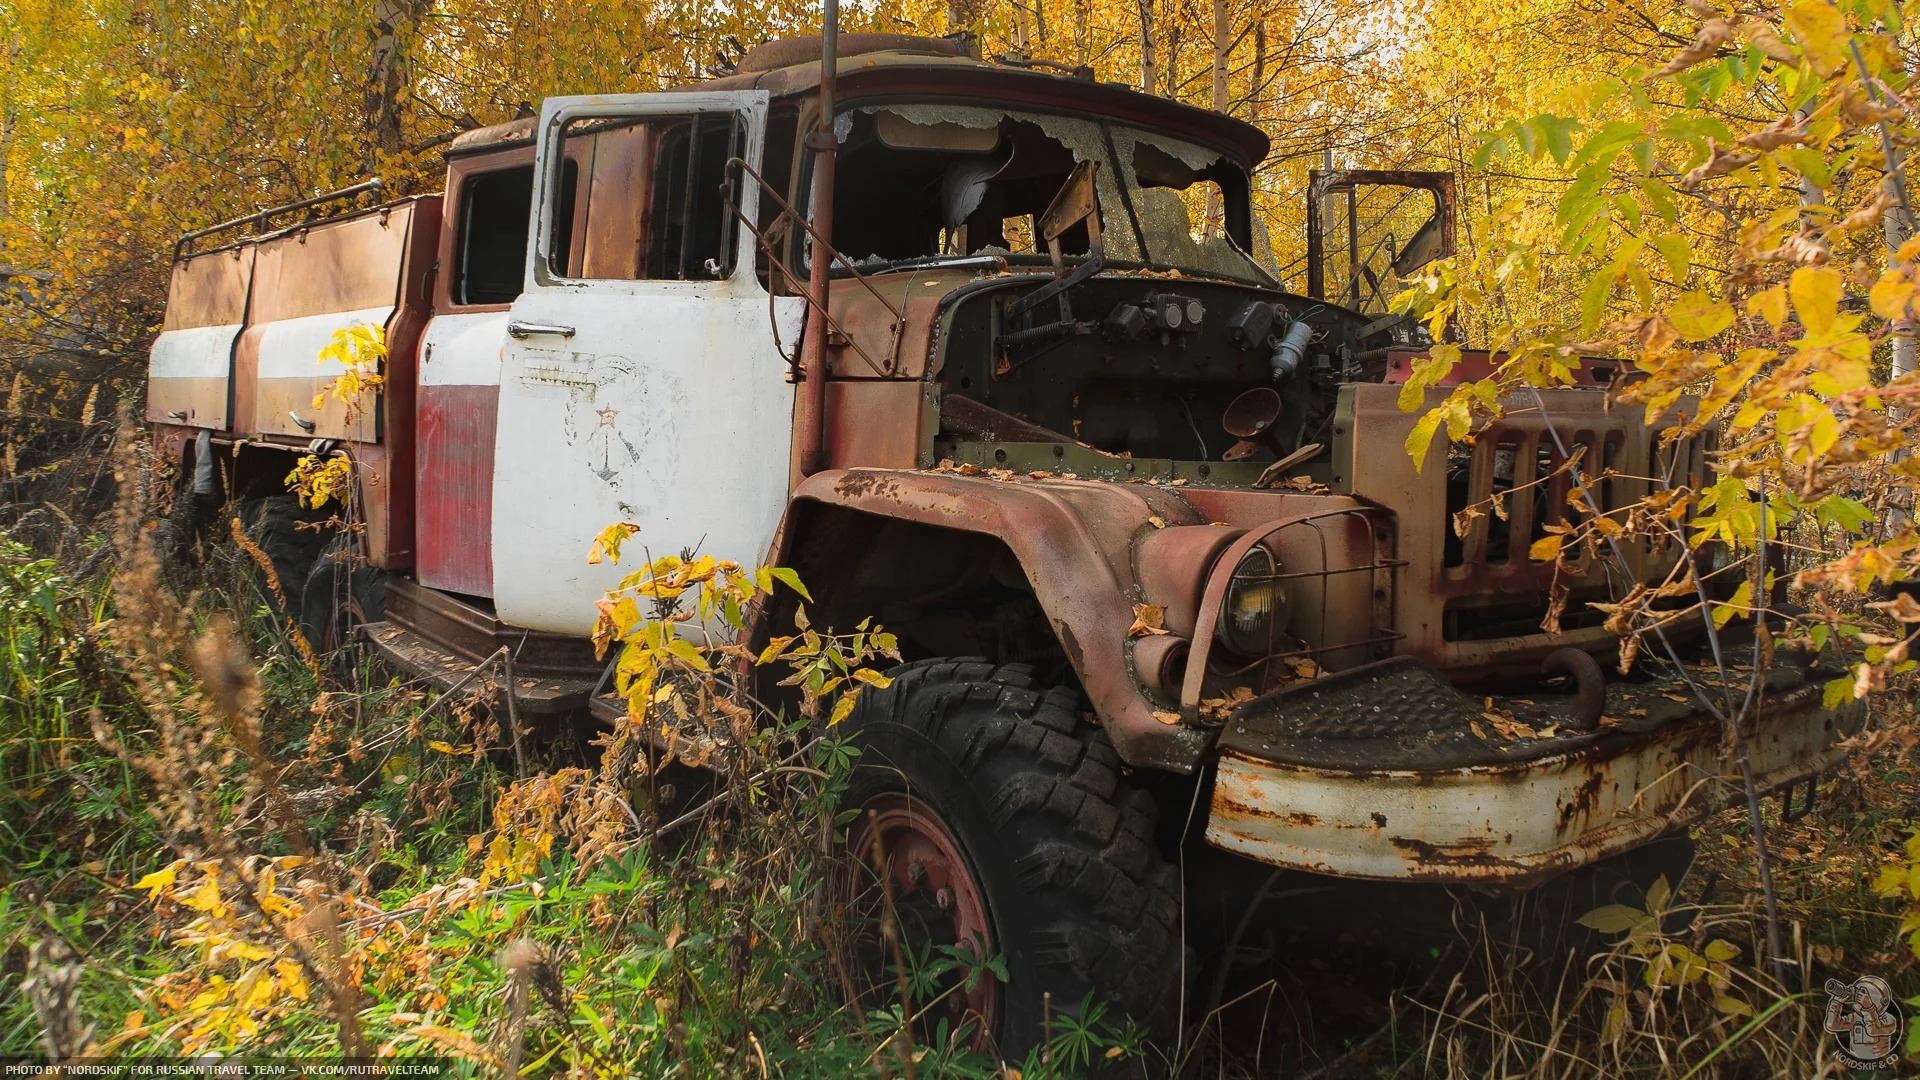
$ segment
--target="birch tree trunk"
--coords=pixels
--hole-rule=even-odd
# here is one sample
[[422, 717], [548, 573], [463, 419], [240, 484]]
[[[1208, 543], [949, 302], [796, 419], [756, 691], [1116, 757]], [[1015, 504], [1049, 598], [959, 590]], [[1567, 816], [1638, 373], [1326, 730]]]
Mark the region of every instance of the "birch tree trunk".
[[1140, 62], [1141, 88], [1144, 93], [1152, 94], [1156, 91], [1157, 77], [1154, 0], [1137, 0], [1140, 20]]
[[10, 209], [8, 189], [9, 173], [8, 169], [16, 128], [16, 112], [10, 95], [0, 101], [0, 223], [6, 222]]
[[1091, 0], [1073, 0], [1075, 59], [1077, 65], [1088, 66], [1090, 54], [1090, 46], [1088, 34], [1089, 8]]
[[429, 8], [432, 0], [374, 0], [373, 9], [374, 22], [371, 61], [364, 108], [369, 137], [366, 165], [368, 173], [374, 171], [381, 155], [397, 154], [402, 149], [402, 100], [407, 81], [406, 60], [404, 53], [405, 39]]
[[1256, 22], [1253, 31], [1255, 52], [1247, 98], [1247, 120], [1258, 125], [1263, 119], [1263, 104], [1265, 88], [1268, 42], [1266, 18], [1262, 14]]
[[[1230, 110], [1228, 90], [1228, 61], [1232, 43], [1232, 23], [1228, 0], [1212, 0], [1212, 45], [1211, 106], [1214, 111], [1225, 114]], [[1204, 215], [1208, 234], [1218, 235], [1224, 233], [1224, 210], [1218, 186], [1209, 188]]]
[[[1893, 320], [1891, 340], [1891, 375], [1897, 379], [1914, 372], [1916, 359], [1916, 321], [1910, 317]], [[1897, 252], [1914, 233], [1914, 224], [1905, 208], [1897, 204], [1883, 214], [1885, 244], [1889, 253]]]
[[9, 214], [9, 166], [16, 128], [17, 112], [13, 82], [14, 74], [22, 49], [20, 43], [10, 35], [3, 52], [0, 52], [0, 73], [5, 75], [4, 81], [0, 81], [0, 222], [4, 222]]

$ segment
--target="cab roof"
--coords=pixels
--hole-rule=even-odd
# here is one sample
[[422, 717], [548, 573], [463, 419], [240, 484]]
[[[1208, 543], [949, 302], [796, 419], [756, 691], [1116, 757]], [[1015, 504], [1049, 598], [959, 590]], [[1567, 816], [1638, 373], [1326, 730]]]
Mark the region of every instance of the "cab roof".
[[[1086, 77], [1058, 74], [1013, 62], [985, 62], [973, 54], [971, 38], [922, 38], [891, 34], [840, 34], [836, 99], [845, 105], [872, 98], [892, 100], [933, 99], [975, 100], [1039, 111], [1089, 114], [1189, 139], [1219, 149], [1249, 171], [1267, 155], [1270, 139], [1257, 127], [1228, 116]], [[816, 96], [820, 81], [820, 37], [785, 38], [756, 47], [741, 57], [737, 74], [672, 88], [679, 91], [766, 90], [775, 103]], [[461, 134], [447, 148], [450, 157], [530, 143], [536, 118], [527, 117]]]

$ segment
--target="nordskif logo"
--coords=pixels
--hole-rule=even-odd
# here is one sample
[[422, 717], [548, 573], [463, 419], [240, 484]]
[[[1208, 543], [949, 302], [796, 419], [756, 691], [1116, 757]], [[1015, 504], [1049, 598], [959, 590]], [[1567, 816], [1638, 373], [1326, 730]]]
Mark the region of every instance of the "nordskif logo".
[[1831, 978], [1824, 985], [1829, 998], [1823, 1029], [1834, 1034], [1846, 1064], [1856, 1068], [1885, 1068], [1889, 1066], [1901, 1020], [1890, 987], [1884, 979], [1870, 975], [1860, 977], [1848, 985]]

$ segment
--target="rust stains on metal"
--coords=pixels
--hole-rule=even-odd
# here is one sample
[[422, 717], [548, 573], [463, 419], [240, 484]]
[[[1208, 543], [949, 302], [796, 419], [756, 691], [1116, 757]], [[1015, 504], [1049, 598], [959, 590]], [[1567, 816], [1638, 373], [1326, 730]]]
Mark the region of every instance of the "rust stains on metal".
[[849, 499], [890, 498], [899, 492], [898, 475], [890, 471], [874, 470], [854, 468], [846, 470], [833, 482], [833, 489], [836, 495]]
[[1491, 841], [1485, 838], [1474, 837], [1447, 844], [1438, 844], [1417, 838], [1403, 837], [1390, 837], [1389, 842], [1402, 851], [1409, 862], [1429, 871], [1442, 868], [1472, 872], [1470, 876], [1477, 876], [1486, 871], [1499, 872], [1521, 869], [1516, 864], [1493, 854]]
[[1561, 831], [1565, 832], [1577, 821], [1591, 820], [1592, 812], [1599, 801], [1599, 794], [1607, 779], [1605, 771], [1595, 768], [1583, 783], [1574, 789], [1572, 796], [1561, 803], [1558, 811], [1557, 822]]
[[[1641, 731], [1613, 730], [1571, 752], [1554, 753], [1548, 746], [1521, 760], [1451, 769], [1324, 769], [1272, 760], [1223, 741], [1207, 830], [1209, 843], [1276, 865], [1360, 878], [1521, 884], [1618, 854], [1737, 800], [1741, 787], [1718, 756], [1720, 727], [1709, 714], [1697, 714]], [[1823, 711], [1811, 687], [1771, 702], [1757, 721], [1751, 749], [1756, 780], [1767, 790], [1811, 774], [1834, 758], [1836, 742], [1859, 726], [1861, 710]]]

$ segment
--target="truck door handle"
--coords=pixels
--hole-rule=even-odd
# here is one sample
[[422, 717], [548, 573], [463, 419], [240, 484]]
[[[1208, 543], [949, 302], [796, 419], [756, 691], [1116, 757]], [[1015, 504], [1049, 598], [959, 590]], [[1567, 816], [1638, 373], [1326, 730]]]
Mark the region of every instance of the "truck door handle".
[[573, 337], [576, 331], [574, 327], [558, 324], [527, 322], [515, 320], [508, 323], [507, 330], [510, 337], [517, 339], [523, 339], [532, 335], [553, 335], [565, 338]]
[[288, 415], [294, 423], [304, 431], [311, 432], [315, 430], [316, 422], [304, 419], [297, 414], [297, 412], [290, 410]]

